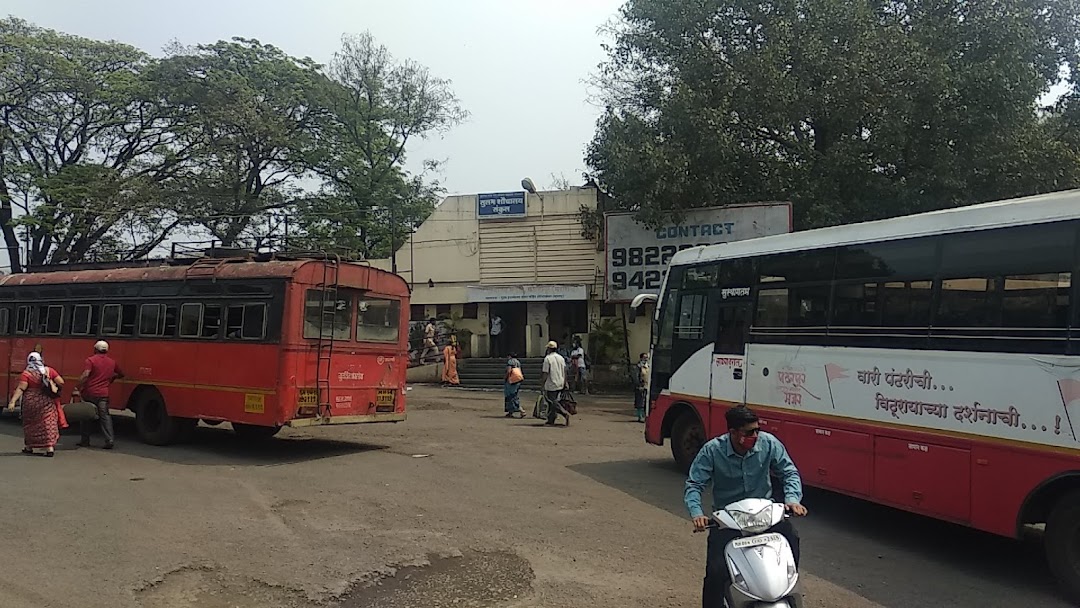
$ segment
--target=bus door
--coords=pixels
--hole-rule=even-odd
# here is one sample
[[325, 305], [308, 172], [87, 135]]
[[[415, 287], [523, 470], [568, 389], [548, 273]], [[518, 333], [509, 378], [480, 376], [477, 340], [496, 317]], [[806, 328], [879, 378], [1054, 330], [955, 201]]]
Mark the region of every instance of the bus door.
[[715, 436], [726, 431], [723, 413], [728, 407], [745, 403], [746, 343], [752, 316], [752, 304], [749, 296], [732, 295], [718, 300], [714, 309], [714, 313], [717, 319], [717, 332], [713, 352], [711, 376], [709, 436]]

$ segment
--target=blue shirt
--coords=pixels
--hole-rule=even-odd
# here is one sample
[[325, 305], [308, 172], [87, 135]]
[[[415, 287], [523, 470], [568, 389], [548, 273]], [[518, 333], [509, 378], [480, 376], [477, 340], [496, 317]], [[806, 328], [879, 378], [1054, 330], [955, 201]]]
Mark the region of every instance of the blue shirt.
[[761, 431], [754, 447], [745, 454], [741, 456], [734, 451], [728, 433], [707, 442], [701, 449], [692, 464], [685, 487], [684, 500], [691, 517], [704, 516], [700, 499], [703, 491], [711, 482], [713, 488], [712, 502], [714, 509], [720, 509], [731, 503], [748, 498], [772, 499], [770, 471], [782, 478], [785, 498], [785, 503], [799, 503], [802, 499], [802, 485], [798, 471], [781, 442], [772, 434]]

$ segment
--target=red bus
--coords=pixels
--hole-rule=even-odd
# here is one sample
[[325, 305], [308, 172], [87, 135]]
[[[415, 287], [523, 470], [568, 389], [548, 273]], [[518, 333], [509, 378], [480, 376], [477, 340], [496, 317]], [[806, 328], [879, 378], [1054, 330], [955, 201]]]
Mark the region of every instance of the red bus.
[[1029, 525], [1045, 524], [1044, 540], [1050, 566], [1070, 596], [1080, 600], [1080, 282], [1073, 280], [1080, 271], [1080, 190], [685, 250], [672, 257], [654, 323], [646, 440], [658, 446], [669, 440], [675, 460], [686, 469], [705, 440], [724, 433], [724, 411], [741, 403], [757, 410], [764, 429], [778, 436], [787, 446], [806, 484], [1006, 536], [1019, 537]]
[[0, 279], [0, 360], [8, 361], [7, 394], [11, 394], [29, 352], [36, 350], [73, 385], [95, 341], [103, 338], [126, 376], [112, 387], [111, 406], [134, 411], [138, 434], [147, 444], [164, 445], [183, 439], [201, 420], [211, 424], [230, 422], [239, 437], [267, 438], [284, 427], [405, 421], [404, 389], [407, 360], [408, 284], [399, 276], [362, 264], [326, 259], [295, 259], [235, 257], [206, 257], [193, 261], [160, 263], [153, 266], [74, 270], [61, 267], [48, 271], [9, 275]]

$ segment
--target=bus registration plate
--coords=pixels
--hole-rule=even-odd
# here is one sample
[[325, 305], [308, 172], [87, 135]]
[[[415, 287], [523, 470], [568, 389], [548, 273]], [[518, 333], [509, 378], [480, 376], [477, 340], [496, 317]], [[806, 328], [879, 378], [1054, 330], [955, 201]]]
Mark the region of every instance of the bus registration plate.
[[732, 546], [737, 549], [746, 548], [780, 541], [781, 535], [773, 533], [746, 538], [736, 540], [732, 542]]
[[377, 391], [376, 402], [376, 412], [392, 412], [394, 409], [396, 391], [392, 389], [380, 389]]

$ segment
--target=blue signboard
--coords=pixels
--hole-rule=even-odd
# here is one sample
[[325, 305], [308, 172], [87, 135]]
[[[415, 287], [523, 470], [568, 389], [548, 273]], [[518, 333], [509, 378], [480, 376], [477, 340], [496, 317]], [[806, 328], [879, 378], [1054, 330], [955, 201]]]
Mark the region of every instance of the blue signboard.
[[514, 218], [526, 217], [526, 192], [518, 192], [498, 193], [478, 194], [478, 202], [477, 215], [479, 219]]

